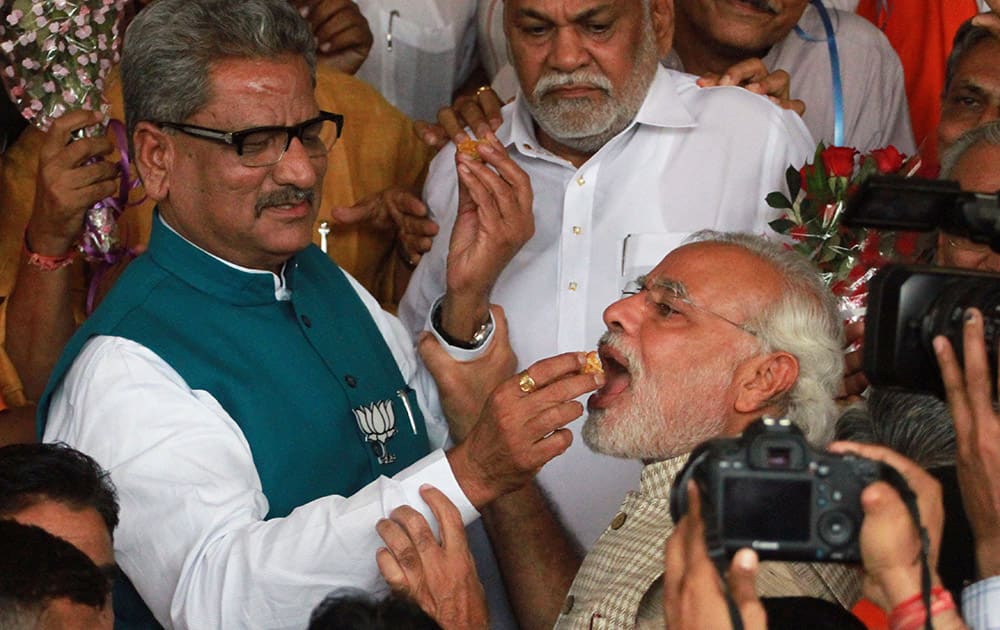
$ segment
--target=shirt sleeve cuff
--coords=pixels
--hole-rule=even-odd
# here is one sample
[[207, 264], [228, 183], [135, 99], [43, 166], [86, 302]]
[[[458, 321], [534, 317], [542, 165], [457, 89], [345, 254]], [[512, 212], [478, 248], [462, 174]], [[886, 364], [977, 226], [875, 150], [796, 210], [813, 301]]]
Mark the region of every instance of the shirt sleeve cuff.
[[432, 322], [433, 314], [437, 309], [444, 298], [443, 294], [435, 300], [428, 312], [427, 319], [425, 323], [425, 329], [430, 331], [440, 344], [453, 359], [460, 362], [471, 362], [481, 357], [491, 345], [493, 341], [495, 330], [495, 323], [491, 310], [489, 314], [490, 327], [491, 329], [484, 341], [479, 347], [471, 349], [459, 348], [448, 343], [439, 333]]
[[429, 484], [435, 487], [442, 492], [453, 502], [460, 512], [465, 526], [479, 519], [480, 514], [467, 498], [454, 475], [444, 450], [439, 449], [432, 452], [394, 476], [395, 480], [405, 485], [415, 483], [420, 485]]

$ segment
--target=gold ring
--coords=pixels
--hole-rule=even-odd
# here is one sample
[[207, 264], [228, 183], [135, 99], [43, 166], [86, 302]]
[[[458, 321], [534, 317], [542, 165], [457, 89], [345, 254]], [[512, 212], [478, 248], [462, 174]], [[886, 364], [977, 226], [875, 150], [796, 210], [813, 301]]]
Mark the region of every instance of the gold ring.
[[526, 394], [532, 393], [536, 388], [536, 384], [534, 380], [526, 370], [520, 374], [518, 383], [519, 389]]
[[484, 92], [488, 91], [492, 91], [492, 87], [489, 85], [483, 85], [476, 90], [475, 94], [477, 97], [479, 96]]

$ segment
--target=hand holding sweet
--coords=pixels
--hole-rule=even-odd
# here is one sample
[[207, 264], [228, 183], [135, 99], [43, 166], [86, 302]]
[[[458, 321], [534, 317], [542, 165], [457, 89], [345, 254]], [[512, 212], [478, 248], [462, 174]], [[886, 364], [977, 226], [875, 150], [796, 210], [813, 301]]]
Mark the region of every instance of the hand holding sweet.
[[566, 450], [572, 442], [572, 434], [564, 426], [582, 415], [583, 406], [576, 398], [601, 386], [604, 382], [603, 374], [580, 374], [585, 358], [583, 353], [567, 353], [538, 361], [523, 372], [508, 379], [493, 391], [478, 420], [463, 442], [448, 452], [448, 458], [458, 483], [474, 506], [481, 508], [498, 497], [518, 489], [530, 481], [545, 463]]
[[478, 158], [456, 151], [456, 163], [459, 181], [457, 214], [451, 237], [447, 263], [446, 295], [442, 304], [441, 325], [452, 338], [469, 338], [485, 318], [489, 302], [489, 295], [500, 273], [520, 249], [534, 235], [533, 193], [529, 176], [509, 155], [491, 132], [478, 146]]

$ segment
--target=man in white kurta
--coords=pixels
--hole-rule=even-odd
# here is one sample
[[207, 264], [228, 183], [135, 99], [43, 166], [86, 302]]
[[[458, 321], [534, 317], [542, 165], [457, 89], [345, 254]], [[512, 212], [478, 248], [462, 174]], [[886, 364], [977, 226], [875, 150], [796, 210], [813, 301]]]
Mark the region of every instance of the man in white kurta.
[[[816, 147], [798, 116], [738, 87], [700, 89], [692, 76], [660, 68], [655, 70], [634, 119], [578, 166], [543, 146], [522, 92], [504, 110], [504, 122], [495, 135], [517, 163], [529, 174], [534, 195], [534, 234], [499, 275], [489, 300], [504, 307], [510, 326], [511, 344], [522, 368], [539, 357], [593, 347], [604, 330], [600, 315], [604, 307], [618, 298], [626, 283], [648, 270], [692, 232], [703, 228], [768, 233], [767, 221], [776, 217], [763, 199], [769, 192], [784, 188], [784, 173], [789, 165], [801, 166]], [[583, 545], [591, 545], [613, 516], [623, 495], [638, 484], [639, 463], [596, 455], [584, 446], [577, 436], [567, 453], [548, 464], [538, 477], [569, 527]], [[425, 199], [442, 231], [414, 274], [400, 307], [401, 320], [414, 333], [425, 327], [432, 302], [445, 292], [445, 268], [458, 197], [453, 147], [447, 147], [433, 161], [425, 188]]]

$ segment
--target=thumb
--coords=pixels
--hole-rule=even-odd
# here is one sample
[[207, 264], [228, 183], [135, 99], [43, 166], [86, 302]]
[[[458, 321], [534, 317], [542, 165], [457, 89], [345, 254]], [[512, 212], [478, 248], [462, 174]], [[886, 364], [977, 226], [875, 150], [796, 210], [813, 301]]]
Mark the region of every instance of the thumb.
[[425, 365], [435, 381], [439, 381], [449, 373], [449, 369], [452, 364], [456, 362], [442, 346], [434, 335], [427, 331], [423, 331], [420, 335], [418, 339], [417, 349]]
[[437, 150], [441, 149], [450, 139], [441, 125], [418, 120], [414, 122], [414, 132], [421, 141], [431, 148]]

